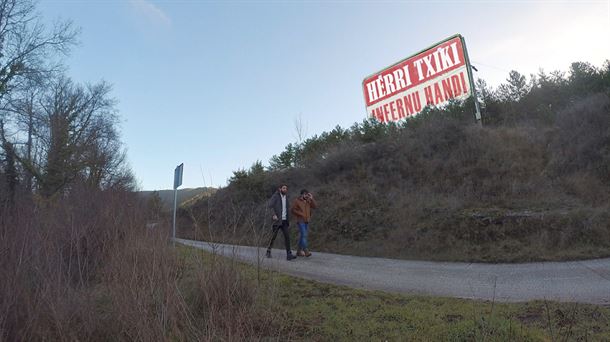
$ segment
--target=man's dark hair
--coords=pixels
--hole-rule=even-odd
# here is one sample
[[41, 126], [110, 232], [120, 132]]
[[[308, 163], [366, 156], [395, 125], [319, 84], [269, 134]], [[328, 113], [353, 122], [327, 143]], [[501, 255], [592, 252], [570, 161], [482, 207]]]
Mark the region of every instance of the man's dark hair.
[[303, 195], [309, 192], [308, 191], [307, 189], [303, 189], [300, 191], [300, 195]]

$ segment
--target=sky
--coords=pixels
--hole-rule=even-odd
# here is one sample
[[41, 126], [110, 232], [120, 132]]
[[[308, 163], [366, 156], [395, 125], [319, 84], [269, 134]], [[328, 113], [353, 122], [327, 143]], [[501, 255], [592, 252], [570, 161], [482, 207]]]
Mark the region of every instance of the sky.
[[479, 70], [475, 75], [494, 87], [501, 84], [512, 69], [528, 75], [539, 71], [567, 70], [573, 61], [587, 61], [599, 67], [610, 57], [610, 1], [179, 1], [125, 0], [90, 1], [40, 0], [37, 8], [45, 21], [70, 20], [80, 29], [79, 43], [65, 60], [69, 76], [79, 83], [94, 83], [103, 80], [113, 85], [112, 95], [117, 101], [122, 139], [127, 150], [129, 162], [143, 190], [172, 189], [175, 166], [184, 162], [183, 188], [206, 186], [225, 186], [234, 169], [248, 168], [259, 159], [267, 166], [270, 158], [298, 139], [295, 121], [299, 120], [307, 138], [338, 126], [347, 127], [366, 118], [362, 88], [364, 78], [456, 33], [464, 36], [472, 64]]

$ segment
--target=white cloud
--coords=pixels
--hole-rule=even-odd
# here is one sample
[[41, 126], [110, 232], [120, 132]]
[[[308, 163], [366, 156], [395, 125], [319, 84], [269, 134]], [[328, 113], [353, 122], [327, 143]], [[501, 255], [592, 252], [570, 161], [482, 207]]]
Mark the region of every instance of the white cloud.
[[129, 0], [130, 3], [135, 10], [150, 23], [160, 26], [165, 27], [171, 27], [171, 21], [170, 17], [157, 6], [151, 2], [147, 0]]

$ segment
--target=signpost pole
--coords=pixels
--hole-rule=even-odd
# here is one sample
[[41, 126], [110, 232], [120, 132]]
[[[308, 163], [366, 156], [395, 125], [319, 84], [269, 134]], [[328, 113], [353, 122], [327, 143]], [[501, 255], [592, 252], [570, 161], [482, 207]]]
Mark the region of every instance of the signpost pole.
[[469, 78], [469, 85], [470, 85], [475, 106], [475, 118], [478, 125], [482, 127], [482, 123], [481, 116], [480, 107], [476, 90], [473, 77], [472, 70], [472, 66], [471, 66], [466, 45], [465, 40], [461, 35], [460, 37], [464, 50], [465, 59], [466, 61], [467, 71]]
[[183, 168], [183, 163], [176, 167], [174, 175], [174, 200], [173, 217], [173, 221], [172, 238], [173, 244], [175, 247], [176, 231], [176, 222], [177, 200], [177, 195], [178, 187], [182, 184]]
[[173, 221], [172, 240], [175, 247], [176, 229], [176, 218], [177, 200], [177, 188], [174, 188], [174, 198], [173, 217]]

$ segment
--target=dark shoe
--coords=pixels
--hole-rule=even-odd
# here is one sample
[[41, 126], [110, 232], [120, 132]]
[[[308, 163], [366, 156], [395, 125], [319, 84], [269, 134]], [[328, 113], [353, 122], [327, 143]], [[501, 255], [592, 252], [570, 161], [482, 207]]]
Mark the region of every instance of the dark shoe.
[[266, 251], [266, 256], [267, 258], [271, 258], [271, 251], [269, 250]]
[[291, 254], [290, 254], [288, 255], [287, 256], [287, 260], [290, 261], [297, 258], [297, 257]]
[[305, 257], [309, 257], [313, 254], [307, 250], [304, 251], [304, 255]]

